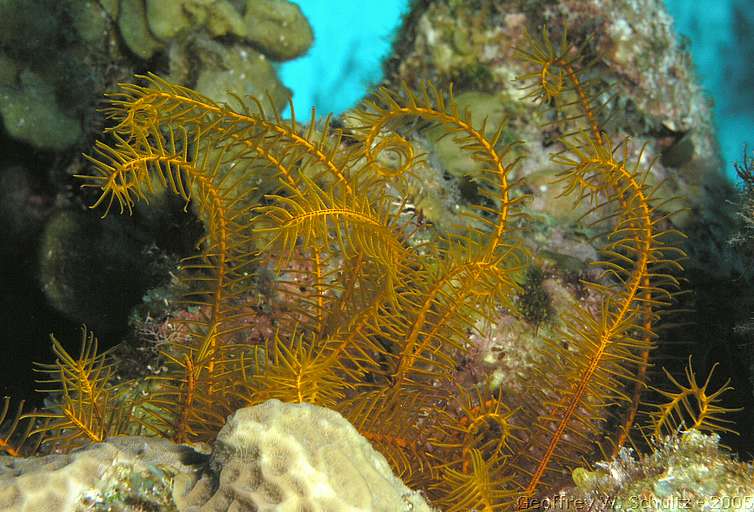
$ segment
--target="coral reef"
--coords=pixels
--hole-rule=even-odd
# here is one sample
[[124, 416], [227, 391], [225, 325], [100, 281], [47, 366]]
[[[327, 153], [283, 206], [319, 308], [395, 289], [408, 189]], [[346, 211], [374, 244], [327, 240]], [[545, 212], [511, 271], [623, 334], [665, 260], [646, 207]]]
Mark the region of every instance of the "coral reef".
[[0, 5], [0, 58], [3, 71], [0, 80], [0, 114], [5, 132], [11, 137], [43, 150], [63, 150], [81, 141], [86, 125], [92, 123], [96, 96], [104, 91], [105, 82], [103, 78], [107, 64], [107, 23], [97, 2], [90, 0], [43, 0], [39, 2], [7, 1]]
[[[117, 0], [105, 4], [109, 16], [115, 23], [129, 50], [142, 59], [150, 59], [160, 52], [168, 55], [170, 79], [182, 83], [193, 83], [198, 91], [218, 101], [228, 100], [228, 90], [240, 96], [270, 94], [279, 108], [283, 106], [289, 93], [278, 79], [270, 61], [291, 59], [305, 52], [312, 43], [313, 35], [310, 27], [297, 6], [285, 0], [250, 0], [235, 3], [227, 0], [181, 0], [172, 2], [133, 0]], [[221, 42], [222, 38], [235, 42]]]
[[[727, 242], [736, 230], [735, 192], [724, 171], [716, 143], [709, 100], [698, 85], [691, 60], [660, 0], [612, 1], [529, 0], [500, 2], [486, 1], [467, 2], [449, 1], [416, 2], [395, 44], [395, 54], [386, 66], [386, 80], [391, 87], [429, 80], [441, 88], [452, 81], [457, 99], [476, 118], [505, 119], [508, 140], [526, 140], [526, 156], [516, 170], [531, 197], [523, 208], [528, 218], [524, 228], [533, 263], [545, 272], [544, 287], [551, 295], [556, 315], [571, 301], [585, 299], [575, 284], [595, 257], [594, 237], [599, 234], [580, 218], [583, 213], [557, 184], [558, 167], [549, 158], [561, 149], [556, 140], [562, 131], [547, 105], [537, 109], [523, 99], [517, 77], [532, 70], [516, 58], [515, 48], [525, 37], [524, 30], [548, 25], [555, 41], [566, 26], [569, 38], [578, 42], [590, 65], [586, 75], [598, 91], [606, 131], [617, 141], [630, 136], [634, 159], [643, 147], [645, 162], [655, 160], [648, 180], [661, 186], [657, 193], [668, 200], [657, 207], [668, 213], [683, 208], [672, 217], [672, 224], [688, 236], [681, 244], [688, 257], [684, 262], [685, 294], [677, 308], [691, 313], [675, 316], [662, 336], [677, 343], [668, 343], [660, 350], [671, 358], [662, 361], [678, 375], [690, 350], [702, 374], [719, 361], [737, 389], [730, 399], [737, 404], [754, 404], [746, 368], [751, 365], [747, 341], [732, 329], [749, 317], [754, 305], [750, 282], [744, 279], [748, 266], [746, 253], [739, 253]], [[475, 340], [468, 366], [478, 374], [513, 380], [524, 379], [533, 363], [527, 351], [542, 336], [551, 336], [550, 324], [527, 325], [516, 312], [501, 311], [491, 336]], [[476, 166], [459, 158], [459, 166], [442, 156], [448, 137], [436, 144], [427, 136], [417, 138], [418, 152], [431, 152], [434, 165], [422, 170], [422, 184], [412, 191], [413, 202], [429, 221], [443, 227], [461, 221], [454, 216], [464, 210], [465, 197], [455, 191], [468, 190]], [[749, 450], [744, 440], [726, 438], [724, 442], [740, 450]], [[753, 415], [743, 410], [736, 420], [750, 425]], [[650, 374], [662, 379], [658, 364]]]
[[[734, 167], [742, 185], [735, 203], [738, 209], [737, 216], [737, 231], [730, 237], [729, 244], [737, 250], [747, 262], [751, 262], [754, 255], [754, 154], [750, 154], [748, 148], [745, 148], [741, 161], [736, 163]], [[752, 269], [750, 265], [743, 269], [739, 280], [747, 285], [746, 293], [738, 293], [739, 301], [748, 311], [744, 318], [739, 317], [734, 328], [734, 332], [745, 351], [743, 361], [746, 367], [750, 384], [754, 390], [754, 352], [751, 341], [754, 330], [754, 319], [751, 314], [754, 309], [754, 294], [749, 292], [752, 279]]]
[[583, 503], [585, 508], [593, 504], [592, 510], [644, 511], [649, 510], [686, 510], [696, 512], [711, 510], [724, 510], [737, 511], [750, 510], [754, 505], [754, 490], [751, 464], [738, 462], [723, 448], [719, 446], [719, 435], [706, 435], [696, 430], [686, 432], [657, 439], [651, 452], [637, 456], [628, 449], [624, 449], [613, 461], [596, 463], [594, 470], [578, 469], [574, 471], [574, 480], [578, 487], [551, 499], [549, 505]]
[[[690, 237], [684, 247], [689, 256], [686, 267], [703, 269], [708, 275], [725, 276], [740, 268], [740, 261], [725, 243], [733, 227], [733, 210], [726, 201], [734, 192], [725, 178], [716, 143], [709, 102], [697, 82], [689, 56], [675, 36], [672, 21], [660, 0], [605, 1], [599, 0], [539, 0], [500, 2], [486, 0], [467, 2], [449, 0], [417, 3], [397, 40], [394, 54], [386, 66], [387, 82], [394, 88], [405, 82], [414, 87], [426, 79], [443, 89], [451, 82], [459, 93], [458, 98], [475, 116], [495, 118], [502, 112], [512, 140], [527, 140], [528, 157], [519, 169], [532, 191], [532, 230], [543, 237], [536, 245], [552, 252], [561, 252], [550, 242], [553, 231], [565, 230], [574, 217], [573, 208], [558, 198], [560, 189], [551, 183], [558, 169], [548, 163], [548, 154], [555, 150], [549, 110], [534, 108], [521, 97], [520, 85], [514, 78], [527, 72], [513, 50], [523, 41], [525, 29], [544, 26], [568, 28], [569, 38], [583, 42], [582, 50], [591, 57], [589, 77], [601, 92], [600, 101], [608, 101], [612, 113], [605, 116], [605, 129], [615, 136], [631, 136], [636, 151], [646, 143], [646, 158], [658, 158], [649, 179], [662, 184], [662, 195], [673, 200], [660, 207], [665, 211], [688, 208], [674, 217], [674, 223]], [[438, 217], [447, 215], [446, 208]]]
[[[224, 100], [227, 89], [240, 94], [262, 95], [267, 91], [276, 98], [278, 106], [284, 105], [288, 92], [277, 78], [269, 60], [293, 59], [307, 50], [313, 39], [312, 30], [296, 5], [284, 0], [249, 1], [238, 4], [225, 0], [185, 0], [172, 2], [135, 0], [115, 0], [99, 2], [92, 0], [44, 0], [39, 2], [7, 1], [0, 6], [0, 68], [0, 114], [7, 135], [40, 149], [60, 151], [82, 142], [82, 137], [93, 130], [95, 103], [106, 87], [143, 66], [130, 59], [129, 52], [143, 62], [161, 54], [168, 55], [170, 77], [177, 81], [196, 83], [198, 90], [218, 100]], [[231, 36], [238, 42], [231, 44], [218, 42], [218, 38]]]
[[[82, 212], [66, 210], [60, 210], [50, 217], [43, 230], [39, 244], [39, 284], [52, 306], [71, 318], [90, 318], [89, 325], [98, 332], [105, 333], [109, 332], [113, 323], [112, 312], [128, 310], [132, 305], [141, 301], [143, 290], [154, 287], [165, 279], [166, 273], [174, 266], [175, 260], [159, 258], [156, 251], [147, 251], [139, 229], [131, 223], [123, 223], [121, 219], [103, 223]], [[82, 251], [82, 247], [100, 247], [97, 252]], [[107, 261], [106, 271], [100, 272], [94, 270], [103, 266], [101, 261]]]
[[151, 438], [121, 437], [105, 443], [94, 444], [74, 453], [23, 459], [18, 458], [0, 457], [0, 508], [7, 512], [63, 512], [76, 510], [111, 511], [157, 510], [168, 512], [177, 512], [173, 493], [180, 495], [183, 486], [196, 481], [199, 462], [207, 458], [187, 447], [175, 445], [166, 440]]
[[[565, 38], [555, 47], [545, 31], [541, 40], [531, 38], [520, 56], [537, 67], [528, 96], [556, 99], [558, 112], [569, 113], [561, 98], [576, 95], [585, 128], [560, 137], [564, 150], [552, 157], [561, 168], [565, 195], [573, 191], [593, 224], [609, 223], [597, 265], [604, 269], [582, 285], [590, 300], [560, 313], [556, 334], [539, 349], [531, 377], [516, 392], [507, 381], [496, 390], [478, 382], [469, 394], [456, 384], [469, 333], [481, 334], [500, 306], [511, 308], [526, 251], [515, 230], [524, 196], [513, 188], [511, 146], [502, 144], [503, 124], [488, 139], [484, 120], [477, 129], [469, 112], [431, 86], [399, 94], [382, 88], [363, 108], [348, 114], [350, 145], [342, 149], [343, 131], [315, 133], [313, 120], [302, 135], [294, 118], [284, 122], [274, 108], [269, 116], [254, 98], [238, 112], [190, 90], [149, 75], [145, 85], [123, 85], [107, 112], [114, 121], [114, 147], [99, 142], [91, 159], [97, 174], [79, 176], [100, 193], [93, 206], [132, 212], [135, 204], [163, 187], [192, 204], [206, 231], [199, 254], [181, 263], [182, 304], [202, 310], [198, 316], [178, 320], [184, 335], [167, 343], [162, 353], [167, 368], [138, 399], [126, 385], [113, 384], [109, 359], [97, 353], [95, 340], [84, 332], [79, 360], [70, 357], [56, 341], [57, 363], [40, 367], [63, 397], [63, 414], [44, 410], [24, 417], [45, 421], [19, 442], [40, 434], [39, 442], [56, 450], [69, 448], [142, 429], [180, 442], [212, 441], [233, 409], [274, 399], [327, 406], [340, 412], [387, 457], [394, 469], [448, 510], [505, 508], [558, 487], [570, 462], [595, 450], [592, 438], [601, 438], [603, 423], [620, 422], [618, 431], [606, 439], [619, 449], [632, 430], [659, 311], [672, 303], [682, 251], [674, 245], [679, 236], [654, 207], [656, 189], [646, 184], [651, 166], [643, 168], [641, 154], [632, 160], [628, 141], [615, 145], [599, 126], [592, 91], [578, 76], [579, 56], [566, 58], [572, 46]], [[414, 118], [443, 130], [480, 165], [469, 200], [466, 224], [443, 234], [403, 211], [417, 158], [407, 130]], [[246, 298], [258, 284], [263, 267], [273, 274], [271, 300], [286, 302], [274, 319], [276, 332], [259, 343], [233, 343], [228, 335], [245, 329]], [[717, 407], [678, 415], [673, 425], [716, 425]], [[242, 186], [249, 176], [270, 173], [279, 183], [258, 203], [254, 189]], [[553, 68], [570, 77], [569, 87], [548, 85]], [[606, 406], [617, 401], [627, 408], [614, 416]], [[12, 431], [4, 443], [16, 452]], [[701, 398], [707, 386], [691, 394]]]
[[[570, 38], [563, 23], [536, 33], [524, 31], [529, 11], [513, 19], [496, 12], [518, 30], [510, 52], [517, 60], [519, 93], [466, 90], [459, 94], [424, 82], [383, 89], [338, 121], [313, 117], [306, 126], [282, 118], [275, 98], [221, 101], [151, 74], [111, 94], [106, 114], [114, 125], [88, 158], [94, 171], [77, 175], [92, 192], [92, 208], [131, 214], [159, 196], [174, 195], [205, 226], [195, 254], [179, 263], [169, 315], [157, 330], [160, 360], [130, 380], [121, 380], [113, 353], [98, 353], [96, 339], [84, 329], [78, 359], [54, 339], [55, 363], [37, 365], [56, 401], [37, 411], [10, 415], [6, 400], [0, 449], [12, 455], [69, 450], [118, 435], [157, 435], [181, 443], [215, 443], [208, 472], [229, 490], [194, 488], [213, 506], [271, 507], [301, 499], [307, 486], [291, 484], [290, 475], [303, 459], [282, 472], [280, 464], [292, 451], [279, 449], [269, 465], [254, 449], [228, 447], [235, 421], [226, 419], [242, 407], [282, 408], [277, 400], [332, 408], [346, 418], [410, 487], [422, 490], [432, 504], [449, 511], [520, 509], [567, 486], [576, 461], [620, 453], [625, 445], [688, 427], [725, 432], [724, 386], [698, 385], [693, 368], [687, 371], [688, 386], [670, 377], [676, 390], [660, 392], [659, 403], [646, 404], [645, 392], [661, 319], [678, 299], [684, 235], [675, 226], [690, 223], [683, 206], [700, 204], [702, 196], [688, 192], [677, 166], [710, 163], [709, 137], [704, 125], [668, 153], [644, 125], [655, 105], [607, 81], [594, 55], [620, 61], [628, 76], [643, 45], [607, 29], [625, 45], [611, 54], [585, 36], [578, 17]], [[459, 2], [432, 2], [424, 13], [454, 17], [475, 16]], [[227, 452], [252, 456], [259, 472], [218, 467]], [[262, 483], [240, 491], [234, 482], [272, 472], [293, 491]], [[537, 151], [526, 159], [517, 138], [536, 131]], [[500, 78], [476, 68], [466, 87]], [[464, 34], [455, 26], [454, 46], [474, 55], [474, 44], [464, 47]], [[694, 265], [711, 256], [706, 247], [691, 245]], [[661, 109], [652, 114], [666, 123], [682, 114]], [[473, 40], [487, 36], [478, 19]], [[489, 14], [493, 4], [482, 1], [477, 12]], [[583, 484], [590, 475], [577, 469], [576, 480]], [[444, 39], [426, 32], [427, 45]], [[553, 21], [563, 11], [541, 11]], [[640, 114], [626, 108], [628, 100], [639, 106]], [[704, 122], [703, 107], [692, 114]], [[615, 113], [628, 112], [620, 124]]]
[[[217, 101], [233, 100], [227, 93], [263, 96], [268, 93], [277, 107], [285, 106], [289, 92], [277, 77], [275, 62], [303, 54], [312, 42], [312, 30], [296, 5], [284, 0], [238, 2], [232, 1], [57, 0], [23, 1], [11, 0], [0, 3], [0, 127], [3, 149], [0, 161], [0, 233], [4, 288], [0, 296], [0, 337], [44, 340], [49, 330], [70, 330], [85, 322], [110, 339], [120, 338], [127, 329], [129, 312], [149, 289], [170, 278], [162, 264], [156, 280], [154, 267], [137, 258], [127, 270], [109, 257], [118, 251], [126, 262], [129, 254], [150, 255], [161, 262], [174, 261], [190, 253], [202, 227], [175, 214], [179, 209], [168, 197], [152, 199], [152, 208], [141, 208], [126, 237], [110, 238], [112, 245], [99, 243], [96, 237], [59, 238], [64, 235], [84, 233], [90, 226], [89, 218], [76, 214], [82, 210], [82, 199], [73, 189], [70, 178], [85, 165], [81, 155], [104, 124], [96, 109], [104, 92], [140, 70], [155, 70], [182, 84], [191, 85]], [[11, 365], [0, 365], [0, 393], [24, 394], [31, 398], [32, 380], [14, 376]], [[28, 362], [47, 349], [46, 343], [33, 347], [31, 342], [15, 355]], [[64, 274], [58, 263], [86, 260], [91, 267]], [[122, 224], [108, 220], [96, 230], [103, 234], [119, 232]], [[16, 311], [32, 310], [38, 322], [15, 322]], [[108, 281], [124, 286], [125, 293], [120, 297], [104, 284]], [[58, 230], [64, 216], [70, 229]], [[65, 248], [65, 253], [47, 250]]]

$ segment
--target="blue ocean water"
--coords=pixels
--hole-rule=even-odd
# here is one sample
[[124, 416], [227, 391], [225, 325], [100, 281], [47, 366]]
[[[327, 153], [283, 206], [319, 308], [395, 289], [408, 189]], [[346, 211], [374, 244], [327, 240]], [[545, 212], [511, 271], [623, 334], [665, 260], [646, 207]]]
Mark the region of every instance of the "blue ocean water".
[[701, 84], [714, 101], [715, 121], [727, 175], [735, 179], [734, 162], [743, 160], [744, 146], [748, 144], [749, 153], [754, 146], [754, 11], [751, 0], [665, 0], [666, 6], [675, 20], [677, 32], [687, 38]]
[[[389, 53], [391, 38], [408, 6], [408, 0], [357, 1], [353, 0], [299, 0], [299, 4], [315, 31], [315, 44], [306, 56], [281, 66], [282, 80], [294, 90], [293, 101], [298, 117], [306, 117], [315, 104], [319, 113], [340, 112], [355, 104], [372, 84], [379, 82], [381, 75], [381, 59]], [[751, 7], [751, 0], [664, 0], [676, 23], [677, 32], [688, 39], [702, 85], [715, 103], [715, 119], [727, 175], [734, 177], [733, 162], [742, 160], [745, 143], [754, 148], [754, 39], [754, 11]]]
[[312, 26], [314, 33], [314, 45], [305, 56], [281, 65], [280, 72], [282, 81], [294, 91], [293, 102], [297, 117], [304, 119], [310, 115], [311, 107], [316, 106], [318, 114], [340, 113], [356, 104], [370, 87], [382, 79], [381, 61], [389, 52], [393, 34], [400, 25], [401, 15], [408, 7], [408, 0], [369, 0], [365, 1], [345, 0], [298, 0], [298, 4]]

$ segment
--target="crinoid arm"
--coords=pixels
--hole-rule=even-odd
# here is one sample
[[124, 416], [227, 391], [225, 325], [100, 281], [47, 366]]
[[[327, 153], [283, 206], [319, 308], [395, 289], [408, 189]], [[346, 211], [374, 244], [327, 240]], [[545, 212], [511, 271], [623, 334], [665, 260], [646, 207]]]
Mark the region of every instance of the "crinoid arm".
[[742, 409], [725, 407], [721, 403], [721, 396], [732, 389], [729, 379], [716, 390], [710, 389], [710, 385], [717, 363], [713, 366], [703, 383], [699, 383], [690, 358], [684, 371], [687, 384], [683, 384], [664, 368], [666, 379], [674, 386], [672, 390], [653, 388], [665, 401], [658, 403], [650, 404], [652, 409], [649, 413], [649, 424], [652, 435], [656, 438], [677, 433], [685, 430], [694, 429], [710, 432], [722, 432], [737, 433], [732, 427], [733, 422], [724, 416]]
[[[654, 346], [655, 326], [662, 310], [673, 303], [673, 295], [679, 284], [676, 274], [684, 254], [677, 244], [684, 237], [674, 229], [665, 227], [666, 216], [659, 213], [655, 186], [648, 186], [652, 163], [645, 161], [643, 149], [635, 156], [628, 140], [615, 145], [604, 131], [595, 96], [579, 57], [581, 49], [573, 48], [564, 36], [558, 45], [552, 43], [546, 30], [540, 42], [529, 36], [528, 46], [518, 53], [535, 71], [523, 78], [528, 81], [529, 97], [550, 103], [563, 127], [560, 142], [563, 148], [551, 158], [562, 170], [559, 178], [565, 195], [572, 194], [587, 207], [583, 219], [601, 235], [594, 240], [601, 244], [598, 260], [592, 264], [599, 269], [595, 278], [583, 282], [599, 300], [599, 307], [577, 304], [561, 318], [563, 328], [548, 344], [543, 356], [545, 363], [536, 371], [538, 386], [532, 389], [533, 402], [542, 404], [542, 410], [529, 421], [537, 427], [521, 434], [527, 441], [515, 449], [511, 465], [524, 498], [542, 493], [564, 477], [568, 468], [597, 449], [603, 426], [608, 422], [622, 422], [624, 430], [630, 428], [643, 384], [637, 380], [645, 371], [649, 352]], [[623, 418], [611, 417], [610, 410], [629, 410]]]
[[5, 454], [14, 457], [20, 457], [28, 454], [32, 454], [36, 453], [42, 441], [43, 437], [42, 432], [34, 433], [35, 419], [24, 414], [25, 401], [21, 401], [13, 408], [11, 398], [7, 396], [3, 398], [2, 406], [0, 406], [0, 455]]
[[71, 356], [56, 338], [51, 336], [52, 348], [57, 360], [50, 364], [36, 364], [35, 370], [43, 376], [36, 381], [42, 387], [38, 391], [59, 395], [59, 403], [40, 411], [27, 413], [21, 417], [41, 420], [28, 435], [42, 435], [41, 443], [67, 451], [89, 442], [100, 442], [108, 437], [130, 432], [132, 403], [123, 395], [129, 385], [118, 386], [113, 383], [113, 367], [107, 352], [98, 354], [98, 342], [93, 333], [82, 327], [81, 346], [78, 358]]

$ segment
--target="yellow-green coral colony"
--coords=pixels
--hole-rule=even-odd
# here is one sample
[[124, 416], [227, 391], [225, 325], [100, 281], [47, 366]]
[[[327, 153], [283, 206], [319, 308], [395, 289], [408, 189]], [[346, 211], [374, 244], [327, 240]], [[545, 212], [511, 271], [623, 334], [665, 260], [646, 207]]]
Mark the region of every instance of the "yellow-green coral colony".
[[[466, 388], [454, 383], [456, 367], [471, 333], [480, 330], [502, 305], [515, 310], [529, 257], [516, 229], [525, 221], [519, 205], [526, 199], [516, 178], [511, 146], [502, 144], [503, 124], [494, 131], [473, 124], [468, 113], [459, 109], [452, 96], [427, 86], [418, 91], [381, 89], [348, 119], [349, 131], [330, 130], [328, 118], [317, 131], [315, 118], [303, 129], [252, 97], [234, 109], [152, 75], [140, 77], [141, 85], [123, 84], [109, 104], [111, 146], [100, 141], [89, 158], [95, 173], [79, 177], [101, 194], [93, 206], [106, 215], [113, 207], [128, 213], [157, 188], [166, 188], [190, 203], [207, 230], [197, 255], [181, 263], [180, 275], [188, 290], [178, 303], [200, 313], [180, 320], [185, 338], [170, 340], [162, 352], [168, 371], [151, 378], [150, 393], [135, 399], [109, 381], [108, 357], [96, 356], [95, 341], [85, 333], [81, 359], [72, 358], [56, 344], [57, 363], [42, 368], [64, 396], [60, 408], [29, 414], [7, 431], [0, 448], [12, 454], [26, 453], [20, 443], [45, 444], [61, 449], [123, 433], [148, 432], [181, 442], [211, 441], [232, 411], [270, 399], [323, 405], [339, 411], [385, 456], [408, 485], [423, 489], [435, 505], [451, 511], [512, 509], [566, 482], [573, 467], [596, 449], [623, 445], [632, 431], [659, 312], [671, 303], [683, 252], [672, 242], [680, 237], [656, 213], [654, 191], [644, 184], [650, 169], [628, 155], [629, 140], [615, 144], [602, 130], [591, 92], [566, 39], [554, 46], [545, 35], [518, 52], [533, 70], [526, 78], [532, 99], [553, 102], [564, 120], [563, 151], [555, 156], [566, 192], [574, 194], [608, 232], [598, 267], [602, 274], [585, 285], [602, 298], [598, 307], [576, 306], [562, 318], [562, 330], [541, 350], [541, 366], [528, 380], [528, 403], [514, 408], [506, 403], [506, 389]], [[476, 181], [478, 203], [463, 225], [439, 235], [409, 212], [406, 193], [419, 160], [409, 134], [426, 125], [440, 129], [481, 165]], [[273, 292], [285, 306], [277, 314], [274, 334], [260, 346], [227, 341], [245, 328], [246, 298], [255, 289], [261, 268], [274, 272]], [[692, 424], [715, 429], [726, 409], [715, 403], [720, 395], [694, 383], [666, 396], [675, 403], [700, 395], [710, 399], [710, 406], [686, 419], [680, 406], [657, 407], [655, 428]], [[249, 176], [261, 176], [276, 184], [259, 203], [249, 185]], [[619, 426], [603, 443], [604, 424]], [[30, 433], [24, 430], [31, 419], [40, 421]]]

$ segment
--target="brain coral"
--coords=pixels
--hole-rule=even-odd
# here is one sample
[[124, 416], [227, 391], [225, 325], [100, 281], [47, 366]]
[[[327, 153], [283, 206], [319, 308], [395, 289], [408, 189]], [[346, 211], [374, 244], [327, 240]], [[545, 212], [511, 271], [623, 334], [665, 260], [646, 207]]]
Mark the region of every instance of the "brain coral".
[[427, 512], [431, 510], [422, 497], [405, 486], [393, 473], [387, 462], [353, 426], [337, 412], [308, 404], [283, 403], [278, 400], [269, 400], [259, 405], [238, 410], [230, 418], [219, 434], [209, 464], [210, 471], [187, 496], [187, 509], [206, 511], [256, 511], [260, 512], [319, 511]]

